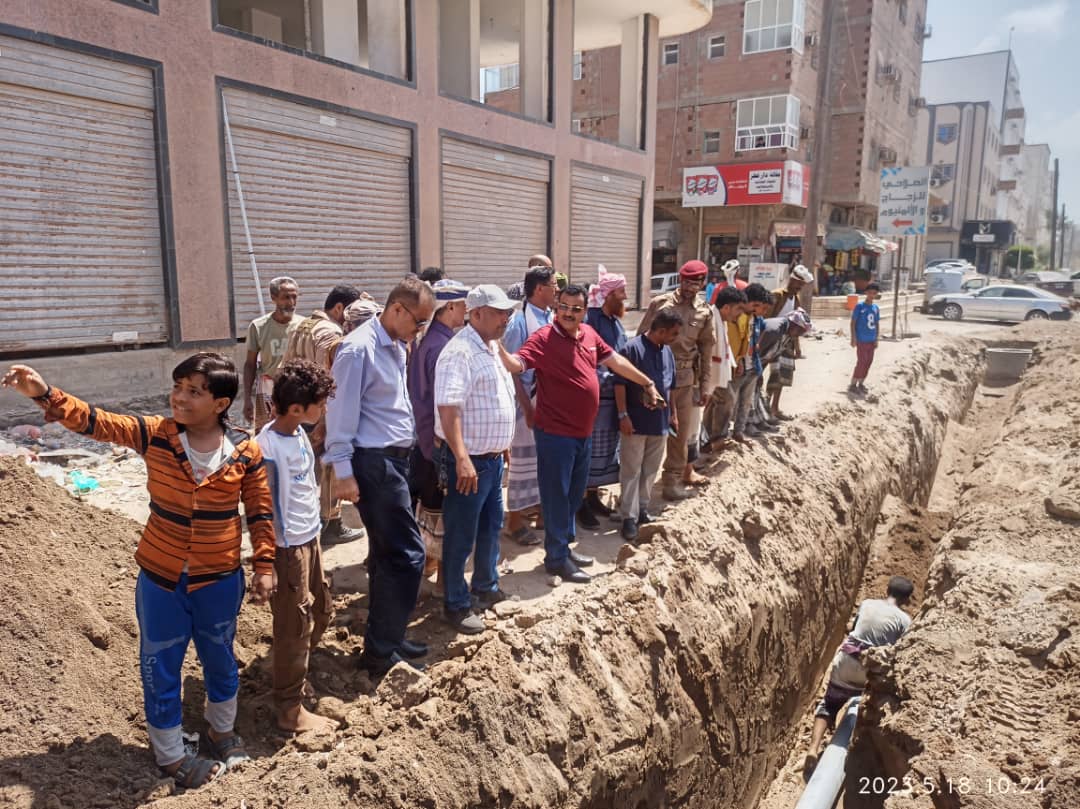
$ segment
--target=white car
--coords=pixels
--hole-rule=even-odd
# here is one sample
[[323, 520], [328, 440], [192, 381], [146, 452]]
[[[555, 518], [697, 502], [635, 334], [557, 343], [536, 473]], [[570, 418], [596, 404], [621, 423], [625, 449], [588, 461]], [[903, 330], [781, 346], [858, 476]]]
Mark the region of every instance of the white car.
[[650, 296], [653, 297], [669, 292], [673, 291], [679, 287], [679, 274], [676, 272], [672, 273], [655, 274], [651, 276], [650, 287]]
[[929, 302], [930, 313], [939, 315], [948, 320], [958, 321], [964, 318], [975, 320], [993, 320], [1014, 322], [1039, 319], [1068, 320], [1072, 315], [1069, 302], [1059, 295], [1029, 286], [995, 284], [973, 292], [961, 292], [934, 296]]

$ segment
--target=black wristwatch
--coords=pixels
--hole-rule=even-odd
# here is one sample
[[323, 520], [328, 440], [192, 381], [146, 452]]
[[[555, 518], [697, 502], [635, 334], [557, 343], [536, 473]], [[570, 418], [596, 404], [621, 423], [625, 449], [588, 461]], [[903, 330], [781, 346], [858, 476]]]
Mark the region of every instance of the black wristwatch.
[[47, 403], [51, 395], [53, 390], [51, 386], [47, 384], [45, 393], [39, 396], [31, 397], [33, 401], [38, 402], [43, 404]]

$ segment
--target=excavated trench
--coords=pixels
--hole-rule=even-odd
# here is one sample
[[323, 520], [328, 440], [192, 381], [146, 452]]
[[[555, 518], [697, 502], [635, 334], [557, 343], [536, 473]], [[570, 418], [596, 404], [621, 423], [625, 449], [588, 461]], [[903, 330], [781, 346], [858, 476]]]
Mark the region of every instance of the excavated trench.
[[[790, 756], [805, 742], [807, 713], [856, 600], [882, 590], [882, 582], [899, 564], [920, 582], [965, 464], [938, 464], [971, 410], [968, 427], [980, 442], [991, 431], [969, 426], [1009, 397], [1009, 388], [982, 388], [986, 363], [983, 344], [958, 338], [913, 350], [865, 401], [825, 407], [753, 452], [732, 455], [702, 495], [668, 510], [663, 521], [643, 530], [640, 547], [623, 546], [615, 572], [499, 621], [495, 630], [456, 644], [422, 676], [393, 672], [376, 689], [352, 664], [362, 627], [339, 623], [325, 650], [313, 659], [314, 681], [338, 696], [319, 705], [344, 721], [336, 737], [263, 742], [270, 733], [270, 708], [259, 701], [269, 688], [268, 618], [245, 609], [237, 639], [244, 660], [240, 733], [257, 740], [255, 761], [204, 789], [170, 796], [166, 785], [115, 793], [112, 806], [135, 806], [157, 798], [156, 806], [653, 809], [655, 807], [770, 808], [795, 805], [770, 802], [790, 769]], [[75, 744], [46, 758], [9, 760], [6, 775], [39, 797], [56, 793], [60, 805], [80, 805], [80, 794], [95, 794], [96, 772], [84, 771], [67, 795], [58, 786]], [[104, 710], [93, 729], [94, 738], [114, 733], [127, 746], [111, 755], [107, 771], [138, 773], [147, 765], [137, 712], [114, 716]], [[47, 706], [43, 720], [65, 728], [71, 722]], [[129, 649], [116, 650], [117, 665], [127, 665]], [[119, 617], [112, 629], [117, 637], [127, 636]], [[128, 563], [125, 547], [107, 551]]]
[[[987, 341], [982, 382], [975, 389], [970, 409], [959, 419], [949, 421], [926, 497], [908, 502], [889, 493], [882, 504], [877, 529], [871, 541], [861, 584], [849, 610], [837, 616], [833, 630], [818, 662], [822, 671], [804, 714], [795, 722], [795, 741], [785, 763], [755, 809], [789, 809], [797, 804], [810, 774], [804, 767], [816, 701], [825, 688], [833, 653], [850, 626], [859, 602], [867, 598], [883, 598], [889, 577], [895, 574], [904, 575], [916, 582], [916, 590], [907, 611], [917, 617], [926, 600], [929, 572], [960, 512], [960, 497], [980, 455], [999, 439], [1016, 402], [1022, 376], [1038, 344], [1032, 341]], [[887, 785], [896, 783], [874, 751], [864, 742], [860, 745], [859, 732], [865, 726], [857, 726], [856, 737], [846, 763], [843, 789], [836, 805], [842, 809], [879, 809], [888, 795]]]

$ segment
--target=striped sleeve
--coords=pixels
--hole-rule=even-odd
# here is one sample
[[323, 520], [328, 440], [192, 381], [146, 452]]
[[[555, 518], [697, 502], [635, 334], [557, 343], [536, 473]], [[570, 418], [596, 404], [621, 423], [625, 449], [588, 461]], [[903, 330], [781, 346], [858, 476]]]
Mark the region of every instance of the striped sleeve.
[[105, 411], [57, 388], [52, 388], [44, 406], [46, 421], [58, 422], [68, 429], [99, 441], [113, 443], [131, 448], [144, 455], [149, 447], [150, 436], [154, 434], [164, 419], [160, 416], [128, 416]]

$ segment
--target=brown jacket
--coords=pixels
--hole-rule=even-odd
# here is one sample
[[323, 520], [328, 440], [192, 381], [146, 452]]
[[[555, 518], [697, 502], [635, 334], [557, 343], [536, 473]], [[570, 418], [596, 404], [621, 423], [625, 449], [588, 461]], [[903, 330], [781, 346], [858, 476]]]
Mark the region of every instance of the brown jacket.
[[689, 386], [708, 391], [712, 370], [711, 359], [715, 341], [712, 307], [706, 302], [703, 294], [698, 293], [693, 301], [683, 301], [680, 289], [657, 296], [652, 300], [638, 328], [637, 334], [644, 334], [649, 328], [657, 312], [665, 308], [672, 307], [682, 315], [684, 322], [678, 338], [671, 346], [676, 362], [676, 388]]

